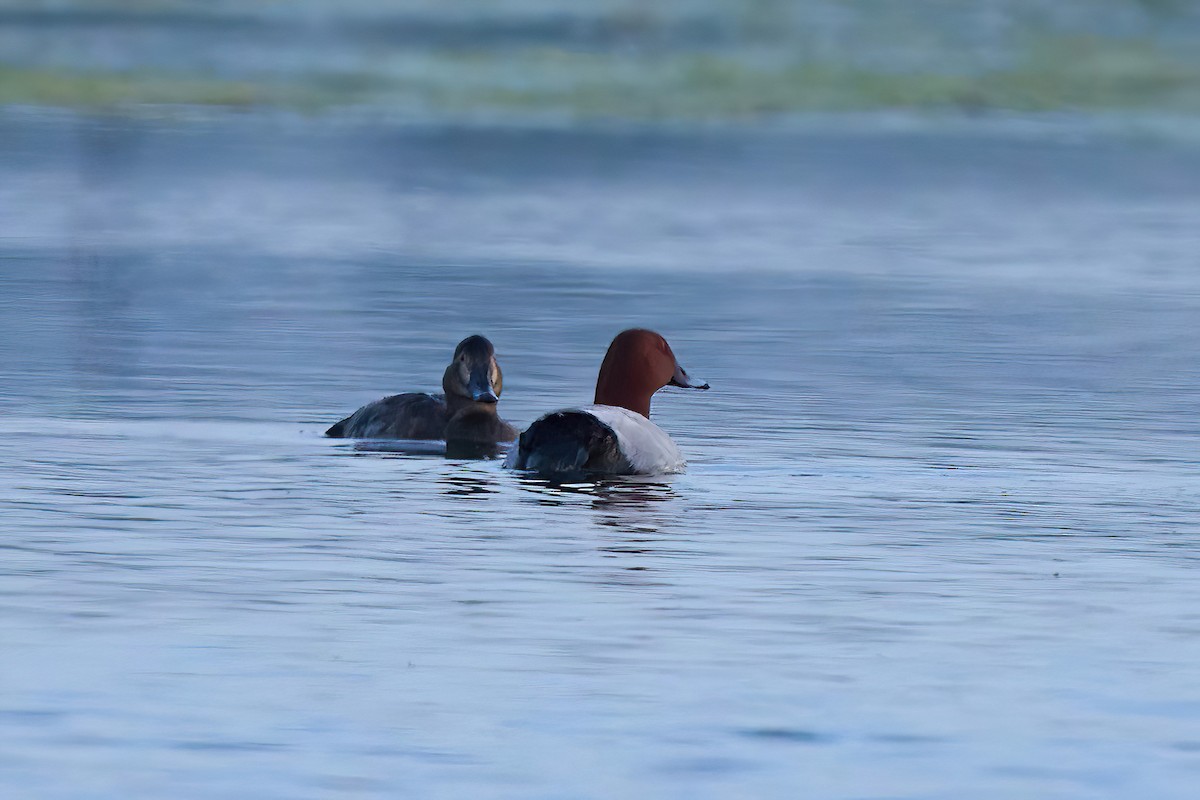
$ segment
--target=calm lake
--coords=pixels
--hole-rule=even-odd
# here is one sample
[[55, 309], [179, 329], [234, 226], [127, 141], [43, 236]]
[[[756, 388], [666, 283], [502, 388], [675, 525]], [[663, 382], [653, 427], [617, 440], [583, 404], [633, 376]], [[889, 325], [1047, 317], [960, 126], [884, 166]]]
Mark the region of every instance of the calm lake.
[[[11, 798], [919, 798], [1193, 798], [1200, 780], [1200, 179], [1200, 147], [1128, 136], [980, 123], [951, 130], [850, 123], [769, 132], [521, 129], [340, 124], [270, 115], [112, 120], [8, 112], [0, 125], [0, 784]], [[367, 402], [401, 390], [434, 390], [457, 341], [475, 332], [492, 338], [505, 374], [501, 414], [522, 427], [547, 410], [590, 401], [597, 367], [613, 334], [633, 324], [659, 329], [707, 392], [663, 391], [653, 413], [690, 459], [687, 473], [665, 479], [557, 487], [504, 471], [497, 461], [461, 461], [322, 438], [325, 427]]]

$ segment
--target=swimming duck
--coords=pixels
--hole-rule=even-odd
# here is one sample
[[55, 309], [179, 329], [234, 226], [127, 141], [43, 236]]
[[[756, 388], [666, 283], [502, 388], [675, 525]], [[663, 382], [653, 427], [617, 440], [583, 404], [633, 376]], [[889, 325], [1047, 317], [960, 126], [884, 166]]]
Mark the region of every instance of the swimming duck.
[[442, 382], [444, 394], [406, 393], [387, 397], [367, 405], [328, 429], [325, 436], [337, 438], [441, 439], [451, 442], [481, 445], [511, 441], [517, 437], [517, 430], [497, 416], [497, 405], [502, 389], [502, 373], [496, 360], [492, 343], [484, 336], [472, 335], [458, 344], [453, 359], [444, 372]]
[[593, 405], [549, 413], [536, 420], [520, 437], [518, 446], [510, 452], [505, 466], [548, 474], [600, 473], [605, 474], [654, 474], [680, 471], [685, 463], [681, 452], [665, 432], [649, 420], [651, 396], [666, 385], [697, 389], [709, 389], [708, 384], [695, 384], [680, 365], [666, 340], [658, 333], [643, 329], [629, 329], [618, 334], [611, 343], [600, 368]]

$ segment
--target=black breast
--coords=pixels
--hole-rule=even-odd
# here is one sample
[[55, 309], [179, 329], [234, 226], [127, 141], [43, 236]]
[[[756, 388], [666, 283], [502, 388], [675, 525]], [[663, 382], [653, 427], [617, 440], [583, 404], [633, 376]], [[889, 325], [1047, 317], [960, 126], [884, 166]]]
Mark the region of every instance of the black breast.
[[579, 411], [563, 411], [549, 414], [535, 421], [520, 437], [517, 457], [513, 466], [545, 474], [600, 473], [619, 473], [628, 471], [629, 466], [621, 453], [617, 436], [613, 430], [593, 415]]

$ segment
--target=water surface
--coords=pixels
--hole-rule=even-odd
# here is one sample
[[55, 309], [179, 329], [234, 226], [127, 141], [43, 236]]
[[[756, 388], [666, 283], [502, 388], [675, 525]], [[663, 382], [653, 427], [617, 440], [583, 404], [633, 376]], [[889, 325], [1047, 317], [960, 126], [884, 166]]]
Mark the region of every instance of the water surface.
[[[12, 796], [48, 798], [593, 797], [1190, 798], [1200, 774], [1200, 653], [1198, 393], [1200, 153], [1183, 147], [1111, 138], [841, 131], [782, 133], [553, 132], [342, 127], [258, 117], [201, 124], [8, 116], [0, 126], [0, 641], [0, 782]], [[545, 410], [586, 401], [610, 336], [631, 323], [659, 328], [710, 393], [663, 391], [653, 412], [690, 458], [689, 471], [670, 479], [558, 487], [506, 473], [495, 463], [373, 450], [319, 436], [330, 422], [387, 392], [434, 387], [457, 340], [474, 331], [492, 337], [505, 372], [504, 416], [523, 425]]]

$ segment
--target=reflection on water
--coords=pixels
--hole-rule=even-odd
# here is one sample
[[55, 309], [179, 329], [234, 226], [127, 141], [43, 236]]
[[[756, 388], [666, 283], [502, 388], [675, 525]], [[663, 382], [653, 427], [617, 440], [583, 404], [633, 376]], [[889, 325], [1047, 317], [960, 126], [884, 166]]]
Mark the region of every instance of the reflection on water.
[[622, 485], [610, 484], [598, 486], [592, 502], [596, 524], [634, 534], [667, 532], [686, 528], [686, 520], [675, 519], [674, 515], [685, 511], [680, 504], [672, 504], [678, 497], [669, 485], [645, 482]]
[[[1200, 397], [1197, 154], [1158, 145], [948, 137], [453, 133], [273, 129], [263, 120], [107, 133], [84, 145], [72, 123], [6, 122], [0, 166], [0, 618], [0, 781], [23, 797], [216, 797], [377, 796], [1191, 798], [1195, 787], [1200, 637], [1196, 636]], [[504, 416], [518, 424], [591, 398], [597, 366], [615, 330], [635, 323], [659, 327], [718, 390], [660, 393], [653, 412], [691, 462], [684, 475], [555, 485], [431, 442], [345, 442], [320, 435], [341, 413], [392, 392], [433, 388], [448, 350], [468, 332], [488, 333], [505, 368]], [[64, 156], [81, 147], [103, 164], [84, 168]]]
[[388, 453], [415, 456], [441, 456], [454, 460], [502, 460], [509, 446], [504, 443], [479, 443], [433, 440], [393, 440], [365, 439], [345, 441], [338, 446], [351, 449], [355, 452]]
[[461, 472], [444, 475], [441, 479], [444, 488], [443, 493], [448, 496], [467, 499], [486, 500], [489, 495], [497, 494], [498, 490], [492, 477], [479, 472]]
[[362, 440], [350, 440], [339, 446], [351, 448], [357, 453], [391, 453], [418, 456], [434, 456], [447, 455], [446, 442], [438, 440], [387, 440], [366, 439]]
[[506, 443], [495, 443], [448, 441], [445, 448], [446, 458], [471, 460], [478, 459], [503, 459], [507, 452], [510, 445]]
[[515, 477], [526, 490], [543, 495], [561, 495], [563, 502], [569, 502], [573, 495], [593, 498], [593, 505], [599, 508], [607, 506], [643, 506], [647, 504], [672, 499], [675, 495], [669, 484], [663, 483], [661, 477], [629, 476], [581, 478], [579, 482], [569, 482], [525, 472], [516, 472]]
[[669, 526], [670, 513], [668, 503], [679, 498], [670, 485], [652, 478], [628, 477], [586, 480], [576, 483], [564, 483], [528, 474], [517, 473], [516, 479], [524, 492], [535, 497], [538, 504], [551, 507], [587, 504], [596, 512], [594, 516], [596, 524], [618, 528], [630, 532], [656, 532], [665, 524]]

